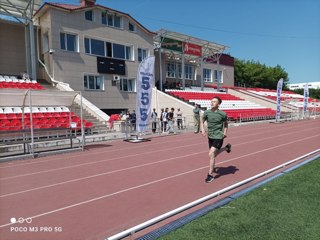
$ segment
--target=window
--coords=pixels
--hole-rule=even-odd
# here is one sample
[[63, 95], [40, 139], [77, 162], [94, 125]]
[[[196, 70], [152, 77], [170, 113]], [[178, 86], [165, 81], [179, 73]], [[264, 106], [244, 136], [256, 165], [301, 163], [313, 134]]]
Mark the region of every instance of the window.
[[106, 25], [118, 28], [121, 28], [122, 26], [122, 20], [121, 16], [114, 15], [110, 14], [102, 13], [102, 24], [106, 24]]
[[113, 15], [108, 15], [108, 26], [113, 26], [114, 25], [113, 22]]
[[178, 72], [178, 78], [181, 79], [182, 79], [182, 64], [180, 63], [176, 63], [176, 68]]
[[118, 16], [114, 16], [114, 27], [121, 28], [121, 17]]
[[132, 51], [132, 47], [113, 43], [113, 57], [116, 58], [122, 59], [133, 60]]
[[193, 70], [193, 66], [190, 64], [185, 64], [185, 79], [193, 80], [194, 78]]
[[133, 59], [132, 52], [132, 48], [128, 46], [126, 46], [126, 54], [125, 59], [129, 60]]
[[103, 80], [102, 76], [88, 75], [84, 75], [84, 89], [87, 90], [103, 90], [104, 88]]
[[[42, 35], [42, 40], [43, 38], [42, 45], [42, 53], [44, 53], [48, 51], [49, 51], [49, 43], [48, 34], [46, 31], [46, 33]], [[60, 41], [61, 43], [61, 40]]]
[[91, 10], [87, 11], [85, 13], [85, 19], [89, 21], [93, 21], [93, 11]]
[[121, 78], [120, 81], [120, 90], [126, 92], [136, 92], [136, 80], [134, 79]]
[[100, 56], [104, 56], [114, 58], [124, 59], [129, 60], [133, 60], [133, 47], [131, 46], [127, 46], [119, 44], [114, 43], [106, 42], [100, 40], [85, 38], [84, 40], [85, 52], [88, 54], [92, 54]]
[[[167, 77], [176, 78], [182, 79], [182, 64], [180, 63], [170, 62], [168, 63], [167, 64]], [[190, 64], [186, 64], [184, 65], [185, 73], [185, 79], [193, 80], [194, 78], [194, 66]]]
[[114, 42], [113, 47], [113, 57], [123, 59], [125, 59], [125, 50], [124, 45], [116, 44]]
[[204, 67], [203, 72], [203, 78], [204, 82], [212, 82], [212, 80], [211, 69], [205, 69]]
[[77, 36], [72, 34], [60, 33], [60, 48], [64, 50], [75, 52], [76, 52], [77, 48]]
[[106, 24], [105, 25], [107, 24], [107, 14], [104, 12], [102, 12], [101, 16], [102, 24]]
[[134, 32], [135, 32], [135, 25], [129, 22], [129, 31]]
[[112, 44], [110, 42], [106, 42], [106, 51], [107, 49], [106, 56], [108, 57], [112, 57]]
[[104, 47], [105, 46], [104, 42], [99, 40], [91, 39], [91, 54], [103, 56], [105, 56], [105, 52]]
[[64, 50], [66, 50], [65, 35], [65, 33], [60, 33], [60, 48]]
[[[220, 81], [219, 82], [222, 83], [223, 83], [223, 72], [221, 71], [219, 71], [219, 77]], [[218, 82], [218, 75], [218, 71], [216, 70], [214, 70], [215, 82]]]
[[144, 49], [138, 48], [138, 61], [141, 62], [142, 62], [142, 60], [146, 58], [147, 56], [148, 58], [148, 49]]
[[90, 55], [90, 39], [86, 38], [85, 39], [85, 53], [89, 53]]
[[171, 63], [169, 62], [168, 61], [167, 66], [166, 76], [170, 78], [175, 78], [176, 76], [176, 70], [175, 63]]

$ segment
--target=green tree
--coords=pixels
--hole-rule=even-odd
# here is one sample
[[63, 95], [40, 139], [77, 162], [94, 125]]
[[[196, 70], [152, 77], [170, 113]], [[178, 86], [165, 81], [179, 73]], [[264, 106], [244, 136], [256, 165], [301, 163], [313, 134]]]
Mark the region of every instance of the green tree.
[[282, 78], [284, 79], [284, 86], [288, 81], [288, 74], [279, 64], [274, 67], [270, 67], [255, 61], [251, 60], [244, 61], [246, 60], [235, 59], [235, 65], [234, 70], [236, 87], [237, 86], [256, 87], [261, 88], [276, 89], [278, 80]]
[[[309, 89], [309, 97], [316, 99], [320, 99], [320, 89]], [[304, 90], [302, 87], [301, 89], [291, 90], [291, 91], [301, 95], [304, 95]]]

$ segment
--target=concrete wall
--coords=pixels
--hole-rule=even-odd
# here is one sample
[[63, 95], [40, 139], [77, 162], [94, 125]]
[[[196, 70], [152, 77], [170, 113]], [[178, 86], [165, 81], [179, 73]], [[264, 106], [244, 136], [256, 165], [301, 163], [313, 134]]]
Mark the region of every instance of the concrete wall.
[[2, 20], [0, 20], [0, 75], [18, 75], [23, 72], [27, 70], [26, 60], [25, 41], [24, 25], [19, 23], [10, 22]]
[[[126, 60], [126, 74], [120, 77], [136, 79], [138, 66], [138, 48], [149, 49], [150, 55], [153, 55], [153, 34], [142, 29], [136, 24], [136, 32], [128, 32], [128, 22], [132, 21], [125, 16], [122, 16], [123, 22], [123, 29], [111, 27], [101, 24], [101, 9], [97, 8], [93, 10], [95, 18], [93, 22], [85, 20], [85, 11], [67, 12], [51, 8], [40, 19], [42, 41], [44, 35], [48, 34], [48, 49], [55, 49], [54, 55], [49, 55], [48, 51], [43, 51], [42, 57], [49, 69], [50, 74], [54, 72], [54, 80], [68, 83], [76, 91], [82, 91], [83, 96], [96, 105], [99, 109], [135, 109], [136, 92], [124, 92], [120, 91], [120, 83], [112, 84], [113, 74], [102, 74], [97, 72], [97, 55], [85, 54], [84, 37], [110, 42], [133, 46], [134, 52], [134, 61]], [[78, 51], [73, 52], [60, 49], [60, 32], [73, 34], [77, 35]], [[87, 74], [102, 76], [104, 80], [104, 90], [84, 90], [84, 75]]]

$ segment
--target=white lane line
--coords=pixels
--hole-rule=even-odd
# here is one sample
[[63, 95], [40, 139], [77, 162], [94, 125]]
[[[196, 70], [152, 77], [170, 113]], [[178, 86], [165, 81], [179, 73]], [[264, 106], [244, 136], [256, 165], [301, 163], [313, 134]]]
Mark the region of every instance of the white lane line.
[[[194, 146], [199, 145], [204, 143], [200, 142], [202, 143], [198, 143], [180, 146], [176, 147], [157, 150], [156, 151], [144, 152], [130, 155], [119, 157], [103, 160], [94, 161], [86, 163], [75, 165], [59, 168], [36, 172], [25, 174], [2, 178], [0, 178], [1, 182], [3, 180], [8, 180], [17, 178], [22, 177], [31, 176], [39, 174], [47, 173], [73, 168], [84, 166], [91, 165], [104, 162], [108, 162], [116, 160], [128, 158], [135, 157], [143, 155], [157, 153], [157, 152], [170, 151], [176, 149]], [[305, 129], [297, 131], [270, 137], [264, 138], [260, 138], [259, 140], [255, 140], [247, 143], [252, 143], [260, 141], [263, 141], [267, 139], [285, 136], [298, 133], [307, 131], [314, 130], [314, 129]], [[230, 140], [237, 138], [241, 138], [251, 136], [253, 135], [251, 134], [248, 135], [239, 137], [230, 138]], [[314, 128], [316, 129], [320, 129], [318, 128]]]
[[[35, 188], [17, 192], [1, 195], [0, 198], [16, 195], [24, 193], [43, 189], [57, 186], [75, 182], [85, 180], [92, 178], [98, 177], [115, 173], [143, 167], [157, 164], [170, 161], [181, 158], [183, 158], [196, 155], [201, 154], [208, 152], [209, 151], [201, 151], [203, 152], [199, 152], [171, 158], [159, 161], [131, 167], [123, 169], [120, 169], [112, 171], [80, 178], [67, 181]], [[302, 139], [279, 145], [261, 150], [240, 156], [227, 160], [218, 163], [215, 165], [218, 165], [232, 161], [246, 157], [267, 151], [293, 143], [303, 140], [315, 137], [320, 136], [320, 135], [316, 135], [314, 136]], [[234, 145], [235, 146], [245, 145], [249, 143], [252, 143], [252, 141], [248, 141], [250, 142], [246, 142]]]
[[[63, 161], [67, 160], [81, 156], [85, 156], [96, 155], [96, 154], [112, 152], [121, 150], [122, 151], [126, 151], [126, 150], [143, 148], [146, 146], [139, 146], [137, 147], [129, 147], [120, 149], [116, 149], [107, 151], [103, 150], [104, 151], [89, 152], [89, 151], [79, 154], [73, 154], [72, 156], [68, 156], [67, 155], [68, 159], [63, 159]], [[0, 167], [0, 169], [10, 168], [23, 166], [27, 165], [31, 165], [60, 160], [61, 160], [61, 156], [57, 156], [55, 157], [50, 157], [50, 159], [39, 160], [31, 162], [19, 164], [10, 163], [2, 163], [5, 164], [12, 164]], [[295, 123], [285, 128], [286, 129], [282, 128], [279, 130], [284, 130], [293, 129], [297, 128], [297, 125], [304, 125], [302, 126], [308, 125], [304, 122], [295, 122]], [[256, 125], [254, 131], [255, 129], [255, 132], [262, 129], [268, 129], [268, 131], [259, 132], [259, 133], [252, 134], [252, 136], [255, 135], [263, 134], [269, 132], [270, 132], [270, 124], [269, 127], [257, 128]], [[169, 142], [167, 141], [163, 141], [165, 142], [150, 143], [148, 146], [155, 145], [166, 144]], [[194, 140], [198, 138], [198, 136], [194, 136], [194, 133], [192, 136], [187, 139], [190, 140]], [[245, 130], [237, 132], [232, 133], [236, 135], [242, 132], [248, 132], [247, 128]], [[307, 123], [311, 123], [309, 125], [313, 124], [308, 121]], [[272, 125], [273, 126], [271, 127], [276, 126], [278, 125]], [[236, 129], [241, 129], [239, 128], [233, 128]]]
[[[33, 219], [37, 218], [61, 211], [75, 207], [89, 203], [102, 199], [110, 197], [119, 194], [133, 190], [147, 186], [160, 182], [170, 179], [185, 175], [194, 172], [201, 170], [208, 167], [208, 166], [198, 168], [171, 176], [164, 178], [156, 180], [150, 182], [125, 189], [109, 194], [98, 197], [84, 201], [64, 207], [53, 210], [29, 217], [27, 217]], [[299, 142], [320, 136], [320, 135], [316, 135], [309, 137], [290, 142], [273, 147], [258, 151], [257, 152], [241, 156], [243, 157], [270, 150], [294, 143]], [[9, 223], [1, 225], [0, 224], [0, 228], [1, 228], [15, 224], [16, 223]], [[223, 161], [226, 162], [231, 160], [226, 160], [228, 161]], [[239, 159], [240, 157], [236, 158]], [[221, 163], [218, 164], [222, 164], [222, 161]]]

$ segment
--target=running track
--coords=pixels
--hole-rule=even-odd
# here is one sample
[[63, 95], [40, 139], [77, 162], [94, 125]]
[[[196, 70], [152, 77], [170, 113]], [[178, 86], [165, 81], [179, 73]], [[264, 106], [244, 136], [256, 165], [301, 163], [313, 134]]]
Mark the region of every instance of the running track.
[[[299, 121], [280, 124], [258, 124], [230, 128], [225, 144], [229, 141], [233, 146], [231, 154], [223, 153], [217, 159], [220, 175], [210, 184], [204, 182], [208, 168], [208, 153], [207, 140], [199, 134], [188, 133], [165, 137], [155, 137], [151, 141], [137, 144], [120, 141], [109, 142], [88, 146], [85, 152], [70, 153], [29, 160], [0, 163], [0, 235], [2, 240], [28, 239], [37, 240], [48, 240], [52, 239], [71, 240], [102, 239], [124, 230], [195, 200], [283, 163], [320, 148], [320, 119], [315, 120]], [[11, 223], [11, 218], [19, 219], [20, 217], [33, 222]]]

